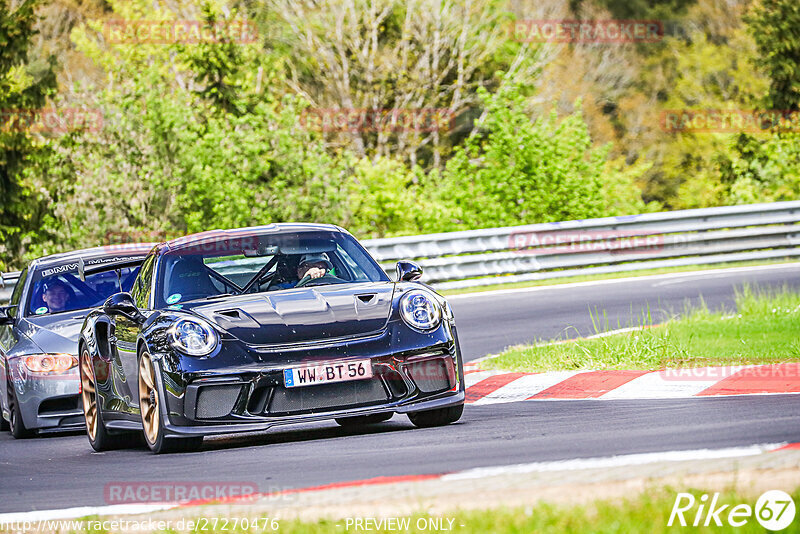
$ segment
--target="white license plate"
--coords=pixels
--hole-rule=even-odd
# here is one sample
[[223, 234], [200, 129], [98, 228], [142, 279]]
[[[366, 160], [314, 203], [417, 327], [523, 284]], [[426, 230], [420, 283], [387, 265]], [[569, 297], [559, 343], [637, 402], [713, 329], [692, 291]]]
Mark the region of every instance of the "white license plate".
[[332, 362], [300, 367], [284, 369], [284, 383], [287, 388], [365, 379], [373, 377], [371, 361], [367, 359], [336, 362]]

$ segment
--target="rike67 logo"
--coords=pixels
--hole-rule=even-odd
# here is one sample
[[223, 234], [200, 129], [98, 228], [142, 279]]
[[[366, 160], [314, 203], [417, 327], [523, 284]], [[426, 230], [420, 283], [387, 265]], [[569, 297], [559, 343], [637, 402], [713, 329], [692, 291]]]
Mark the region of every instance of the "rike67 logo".
[[715, 493], [709, 498], [709, 494], [704, 494], [697, 499], [692, 493], [679, 493], [676, 498], [667, 524], [670, 528], [674, 525], [700, 527], [717, 526], [721, 527], [726, 523], [733, 527], [740, 527], [745, 525], [754, 518], [765, 529], [771, 531], [780, 531], [789, 527], [795, 519], [796, 511], [795, 503], [790, 495], [780, 490], [771, 490], [762, 494], [757, 500], [754, 508], [747, 504], [720, 504], [720, 493]]

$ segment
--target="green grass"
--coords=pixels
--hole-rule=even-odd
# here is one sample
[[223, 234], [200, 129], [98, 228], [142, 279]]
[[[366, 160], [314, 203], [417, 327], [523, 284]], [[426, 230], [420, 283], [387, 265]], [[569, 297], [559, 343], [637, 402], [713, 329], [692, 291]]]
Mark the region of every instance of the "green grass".
[[[691, 526], [683, 527], [676, 523], [671, 527], [666, 527], [678, 491], [692, 493], [699, 504], [701, 495], [707, 493], [710, 499], [715, 490], [706, 491], [664, 488], [650, 490], [636, 496], [616, 501], [601, 500], [582, 506], [558, 506], [542, 503], [530, 507], [476, 511], [459, 511], [439, 516], [418, 515], [410, 517], [412, 527], [420, 519], [435, 518], [454, 519], [452, 532], [459, 534], [512, 534], [533, 533], [542, 534], [581, 533], [634, 533], [697, 532], [732, 533], [766, 532], [752, 516], [746, 524], [737, 528], [726, 524], [727, 512], [736, 504], [747, 504], [754, 508], [757, 496], [743, 495], [734, 491], [721, 491], [717, 506], [730, 505], [720, 516], [723, 526], [695, 527]], [[352, 527], [346, 531], [344, 520], [313, 523], [281, 522], [281, 533], [310, 534], [356, 532]], [[794, 522], [781, 533], [800, 533], [800, 518], [796, 518]], [[683, 514], [690, 526], [698, 509], [696, 504], [692, 511]], [[792, 493], [795, 503], [800, 502], [800, 488]], [[411, 528], [407, 532], [417, 533], [437, 531]], [[373, 532], [399, 532], [379, 529]], [[699, 524], [706, 519], [704, 514]]]
[[[453, 520], [451, 533], [460, 534], [520, 534], [535, 533], [539, 534], [634, 533], [698, 532], [737, 533], [765, 532], [754, 517], [747, 518], [747, 523], [739, 528], [727, 525], [727, 514], [736, 504], [746, 504], [754, 508], [757, 497], [722, 488], [703, 490], [680, 488], [652, 488], [640, 494], [619, 500], [600, 500], [584, 505], [555, 505], [540, 503], [527, 507], [484, 510], [456, 511], [435, 515], [401, 516], [395, 519], [408, 518], [410, 529], [404, 530], [375, 528], [369, 532], [384, 533], [409, 532], [413, 533], [448, 532], [444, 530], [416, 528], [428, 520]], [[719, 516], [723, 526], [692, 527], [698, 504], [683, 515], [689, 526], [681, 527], [677, 522], [670, 528], [667, 524], [678, 492], [692, 493], [699, 504], [702, 494], [708, 494], [710, 499], [715, 491], [721, 492], [716, 506], [729, 505]], [[310, 522], [281, 520], [277, 530], [252, 530], [230, 529], [231, 533], [265, 532], [280, 532], [284, 534], [311, 534], [361, 532], [350, 523], [349, 530], [345, 519]], [[780, 532], [788, 534], [800, 532], [800, 514], [790, 526]], [[796, 504], [800, 501], [800, 487], [791, 494]], [[706, 519], [703, 514], [700, 524]]]
[[499, 283], [487, 286], [439, 291], [442, 295], [449, 296], [470, 293], [543, 286], [557, 285], [581, 282], [647, 276], [662, 274], [711, 270], [715, 269], [795, 263], [796, 261], [777, 260], [773, 261], [749, 261], [702, 265], [674, 267], [668, 267], [625, 272], [589, 275], [581, 275], [524, 282], [506, 283]]
[[704, 305], [697, 309], [687, 311], [685, 316], [670, 320], [657, 327], [592, 339], [581, 339], [560, 344], [546, 345], [541, 344], [512, 347], [497, 357], [483, 362], [482, 367], [518, 371], [580, 370], [596, 369], [640, 369], [651, 370], [680, 367], [776, 363], [800, 360], [800, 294], [785, 289], [774, 291], [759, 292], [746, 288], [736, 294], [737, 313], [712, 313]]

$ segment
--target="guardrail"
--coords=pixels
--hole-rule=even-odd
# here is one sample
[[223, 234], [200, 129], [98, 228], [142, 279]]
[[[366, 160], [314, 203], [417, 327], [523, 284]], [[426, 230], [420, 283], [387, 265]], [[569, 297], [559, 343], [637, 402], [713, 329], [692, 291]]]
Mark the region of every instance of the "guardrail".
[[[442, 290], [590, 274], [623, 272], [663, 267], [699, 265], [739, 261], [780, 259], [800, 256], [800, 250], [795, 248], [800, 241], [800, 201], [710, 208], [476, 230], [369, 240], [361, 242], [392, 276], [394, 272], [394, 262], [401, 259], [415, 259], [424, 269], [423, 280]], [[3, 274], [6, 286], [0, 289], [0, 303], [8, 300], [19, 273]]]
[[388, 272], [393, 271], [393, 262], [400, 259], [415, 259], [423, 267], [425, 280], [439, 289], [451, 289], [590, 274], [622, 272], [664, 267], [708, 264], [738, 261], [779, 259], [800, 256], [795, 247], [800, 241], [800, 201], [700, 209], [538, 224], [363, 241], [366, 247]]
[[16, 272], [2, 273], [0, 276], [2, 276], [2, 282], [0, 285], [0, 304], [7, 303], [10, 299], [15, 284], [19, 276], [20, 272]]

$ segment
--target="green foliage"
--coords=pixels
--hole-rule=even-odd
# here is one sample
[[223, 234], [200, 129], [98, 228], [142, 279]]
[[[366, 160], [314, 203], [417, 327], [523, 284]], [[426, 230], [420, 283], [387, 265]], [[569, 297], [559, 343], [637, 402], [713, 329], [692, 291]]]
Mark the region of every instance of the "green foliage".
[[373, 162], [366, 158], [362, 158], [353, 167], [347, 182], [348, 214], [350, 219], [344, 222], [350, 231], [360, 236], [380, 237], [389, 234], [399, 234], [414, 233], [418, 228], [417, 219], [424, 211], [419, 188], [413, 183], [414, 177], [402, 163], [388, 158], [380, 158]]
[[[43, 107], [49, 95], [56, 89], [55, 62], [53, 58], [29, 61], [28, 52], [35, 32], [33, 26], [36, 20], [35, 9], [38, 3], [33, 0], [21, 2], [13, 12], [8, 0], [0, 0], [0, 244], [0, 270], [16, 265], [33, 233], [40, 230], [41, 222], [48, 216], [41, 197], [25, 175], [26, 169], [37, 166], [47, 154], [48, 148], [43, 139], [34, 136], [23, 123], [30, 114]], [[14, 117], [18, 111], [21, 117]]]
[[797, 133], [775, 134], [755, 137], [743, 134], [736, 137], [730, 157], [721, 161], [720, 168], [722, 183], [726, 185], [729, 203], [736, 204], [800, 199], [800, 137]]
[[[658, 107], [664, 113], [686, 110], [751, 109], [758, 93], [765, 91], [768, 83], [747, 61], [742, 61], [742, 57], [752, 56], [755, 51], [753, 42], [741, 26], [714, 35], [701, 31], [690, 32], [682, 38], [670, 37], [665, 40], [663, 51], [648, 59], [647, 67], [651, 71], [647, 79], [654, 89], [667, 97]], [[730, 204], [730, 188], [720, 175], [720, 163], [730, 157], [735, 134], [711, 132], [665, 132], [664, 137], [657, 146], [648, 148], [652, 158], [657, 162], [650, 174], [646, 189], [646, 196], [659, 199], [675, 210]], [[654, 115], [653, 121], [661, 119]]]
[[[219, 95], [173, 88], [169, 95], [162, 92], [166, 81], [157, 67], [144, 67], [141, 74], [101, 93], [97, 103], [109, 120], [99, 135], [81, 134], [67, 155], [78, 171], [76, 190], [89, 202], [74, 205], [65, 219], [83, 222], [78, 227], [90, 233], [79, 238], [79, 242], [97, 242], [109, 231], [135, 231], [140, 228], [160, 230], [170, 234], [252, 225], [287, 220], [340, 221], [342, 174], [337, 162], [308, 132], [296, 127], [301, 104], [297, 99], [288, 96], [278, 103], [266, 95], [250, 99], [246, 89], [228, 96], [225, 105], [220, 105]], [[233, 66], [236, 75], [249, 64], [241, 62]]]
[[652, 166], [652, 162], [645, 161], [631, 165], [627, 165], [622, 157], [606, 162], [603, 177], [603, 185], [601, 189], [604, 216], [618, 216], [659, 211], [663, 208], [660, 203], [653, 201], [645, 204], [638, 183]]
[[437, 199], [451, 209], [457, 226], [467, 228], [478, 228], [596, 217], [607, 213], [603, 191], [603, 177], [609, 147], [593, 148], [588, 130], [579, 110], [559, 121], [556, 111], [532, 121], [524, 111], [524, 100], [516, 90], [512, 89], [491, 96], [484, 90], [478, 90], [484, 101], [486, 115], [480, 124], [480, 130], [468, 138], [463, 147], [458, 147], [447, 165]]
[[[531, 114], [542, 47], [508, 40], [503, 27], [511, 15], [502, 2], [448, 3], [433, 17], [431, 1], [358, 3], [365, 10], [341, 20], [342, 28], [330, 31], [348, 7], [334, 0], [324, 4], [275, 2], [272, 11], [256, 3], [245, 4], [249, 16], [259, 24], [260, 41], [162, 45], [148, 43], [108, 44], [101, 19], [87, 21], [71, 33], [76, 53], [101, 73], [92, 84], [77, 84], [55, 98], [55, 105], [101, 111], [105, 121], [99, 131], [73, 131], [59, 138], [35, 139], [42, 152], [18, 173], [18, 213], [28, 218], [4, 223], [0, 230], [28, 240], [25, 249], [11, 256], [18, 267], [20, 258], [125, 239], [150, 240], [154, 236], [286, 221], [338, 222], [363, 238], [627, 214], [660, 209], [660, 204], [642, 202], [643, 175], [654, 172], [652, 159], [610, 157], [612, 146], [596, 146], [582, 112]], [[459, 116], [454, 131], [416, 132], [317, 132], [303, 125], [304, 108], [349, 106], [371, 109], [447, 108]], [[209, 25], [240, 17], [225, 0], [208, 0], [200, 6], [180, 1], [171, 7], [146, 0], [108, 0], [109, 18], [155, 20], [200, 17]], [[471, 115], [484, 117], [473, 129]], [[435, 31], [441, 38], [432, 44], [429, 38]], [[28, 79], [11, 71], [13, 80]]]
[[766, 70], [770, 79], [768, 99], [774, 109], [793, 111], [800, 109], [800, 4], [795, 0], [758, 0], [753, 6], [746, 19], [759, 51], [758, 63]]

